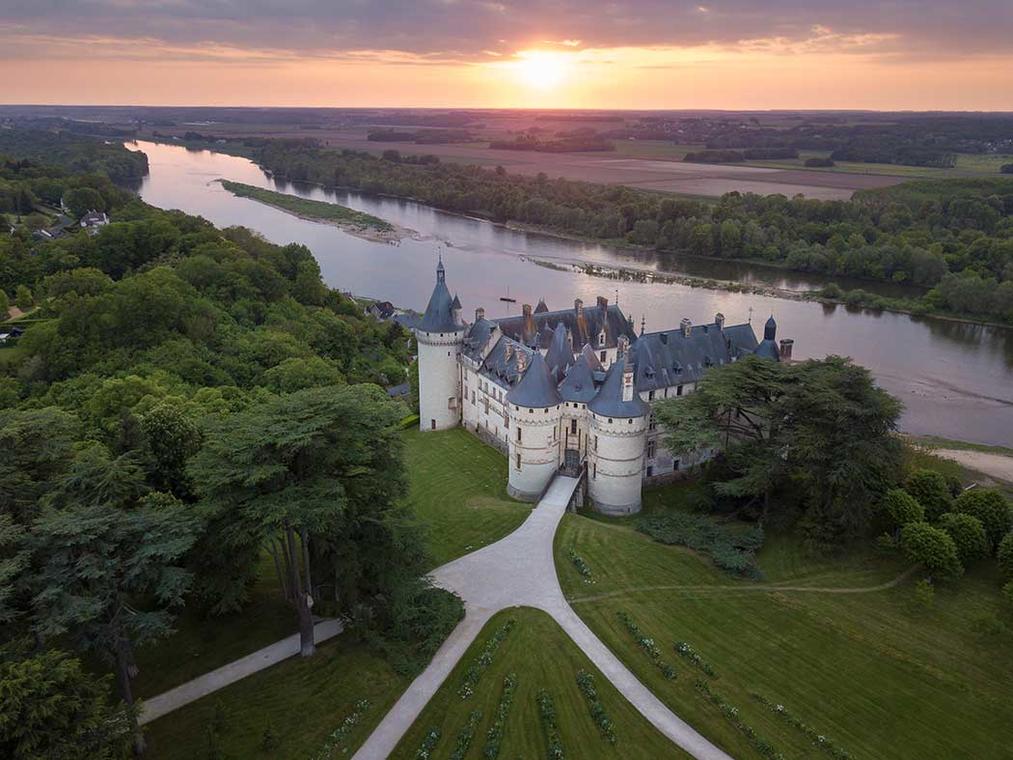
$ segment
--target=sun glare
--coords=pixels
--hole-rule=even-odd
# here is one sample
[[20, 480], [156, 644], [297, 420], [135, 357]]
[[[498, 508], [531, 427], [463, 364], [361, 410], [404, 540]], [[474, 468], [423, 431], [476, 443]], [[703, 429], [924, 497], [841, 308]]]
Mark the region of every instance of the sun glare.
[[516, 75], [521, 83], [532, 88], [542, 90], [551, 90], [557, 88], [565, 81], [569, 73], [570, 63], [566, 54], [547, 51], [531, 50], [517, 52], [517, 57], [513, 64]]

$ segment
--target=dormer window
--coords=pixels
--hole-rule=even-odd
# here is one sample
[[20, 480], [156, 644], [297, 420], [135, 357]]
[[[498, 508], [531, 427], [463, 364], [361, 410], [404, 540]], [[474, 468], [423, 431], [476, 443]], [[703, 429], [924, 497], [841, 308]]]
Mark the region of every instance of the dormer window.
[[599, 346], [605, 346], [606, 342], [606, 334], [603, 329], [598, 336]]

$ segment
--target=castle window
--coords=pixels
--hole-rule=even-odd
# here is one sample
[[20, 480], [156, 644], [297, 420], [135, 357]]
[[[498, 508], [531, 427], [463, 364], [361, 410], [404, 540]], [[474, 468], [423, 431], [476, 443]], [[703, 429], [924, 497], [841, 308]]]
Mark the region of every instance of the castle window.
[[608, 418], [608, 423], [613, 423], [613, 418]]
[[680, 467], [680, 460], [676, 459], [673, 464], [673, 471], [679, 471]]
[[649, 430], [653, 431], [657, 429], [657, 420], [656, 416], [652, 412], [649, 422]]
[[516, 456], [516, 469], [519, 470], [521, 469], [521, 455], [519, 452]]
[[676, 395], [678, 396], [682, 396], [683, 394], [683, 387], [682, 385], [678, 385], [676, 389]]
[[647, 458], [651, 459], [655, 458], [656, 454], [656, 440], [650, 440], [647, 444]]
[[606, 360], [606, 351], [601, 351], [600, 354], [600, 360], [603, 364]]
[[573, 434], [577, 433], [577, 420], [575, 419], [571, 420], [570, 431]]
[[516, 438], [517, 442], [521, 442], [522, 438], [522, 429], [519, 427], [517, 427], [516, 434]]
[[594, 463], [593, 466], [592, 475], [592, 479], [596, 479], [597, 473], [597, 463]]
[[650, 390], [648, 394], [648, 400], [652, 402], [655, 398], [655, 392], [654, 390]]
[[594, 440], [594, 450], [597, 451], [598, 447], [598, 437], [599, 436], [595, 435]]
[[652, 477], [653, 475], [653, 466], [648, 466], [646, 469], [646, 476], [648, 477]]

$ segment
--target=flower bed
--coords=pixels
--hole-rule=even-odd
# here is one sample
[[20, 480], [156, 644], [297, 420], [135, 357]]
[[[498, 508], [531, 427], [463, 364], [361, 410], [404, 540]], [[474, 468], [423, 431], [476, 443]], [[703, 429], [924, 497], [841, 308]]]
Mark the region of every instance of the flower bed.
[[458, 692], [462, 699], [469, 699], [474, 693], [474, 689], [484, 672], [492, 662], [496, 651], [515, 625], [515, 619], [510, 619], [498, 628], [486, 642], [481, 653], [473, 662], [466, 671]]
[[725, 701], [722, 697], [711, 690], [707, 682], [699, 679], [694, 682], [695, 688], [707, 701], [716, 706], [725, 716], [748, 740], [751, 745], [760, 755], [771, 760], [785, 760], [784, 756], [776, 750], [774, 746], [757, 734], [755, 730], [741, 718], [738, 708]]
[[592, 719], [605, 740], [614, 745], [617, 741], [614, 724], [600, 700], [596, 689], [593, 675], [581, 669], [577, 674], [576, 679], [579, 688], [587, 702]]
[[364, 714], [371, 706], [368, 700], [363, 699], [355, 703], [353, 710], [328, 737], [323, 747], [317, 756], [317, 760], [329, 760], [334, 754], [335, 750], [340, 749], [342, 754], [347, 754], [348, 746], [342, 746], [355, 726], [360, 722]]
[[574, 566], [582, 578], [584, 583], [589, 584], [595, 583], [594, 577], [590, 567], [582, 557], [576, 553], [571, 547], [568, 551], [568, 556]]
[[676, 651], [680, 656], [689, 661], [695, 666], [707, 675], [711, 677], [716, 677], [716, 673], [712, 666], [706, 661], [685, 641], [675, 642], [674, 646]]
[[436, 727], [431, 727], [423, 739], [422, 743], [416, 752], [415, 756], [415, 760], [429, 760], [432, 756], [441, 736], [440, 730]]
[[488, 731], [486, 740], [483, 750], [483, 757], [493, 760], [499, 756], [506, 719], [510, 710], [517, 684], [516, 674], [511, 673], [504, 677], [503, 688], [494, 719]]
[[783, 704], [775, 703], [752, 691], [751, 696], [785, 721], [800, 731], [818, 748], [837, 760], [851, 760], [850, 754], [826, 736], [820, 733], [814, 728], [804, 723], [800, 718], [789, 712]]
[[564, 760], [565, 755], [558, 729], [554, 704], [552, 697], [544, 688], [536, 696], [541, 722], [546, 733], [547, 751], [547, 760]]
[[677, 675], [675, 668], [663, 660], [661, 652], [652, 638], [646, 636], [635, 622], [626, 612], [618, 611], [617, 616], [631, 634], [638, 645], [648, 656], [667, 679], [675, 679]]
[[469, 749], [482, 714], [480, 710], [476, 709], [469, 714], [468, 721], [458, 734], [454, 749], [450, 756], [450, 760], [463, 760]]

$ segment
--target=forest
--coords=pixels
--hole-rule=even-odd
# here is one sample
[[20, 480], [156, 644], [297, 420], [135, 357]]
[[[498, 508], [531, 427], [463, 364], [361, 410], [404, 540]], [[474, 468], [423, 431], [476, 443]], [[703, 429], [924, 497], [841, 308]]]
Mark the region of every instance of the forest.
[[620, 187], [525, 175], [434, 161], [419, 163], [395, 156], [385, 159], [350, 150], [328, 151], [306, 142], [272, 141], [257, 150], [257, 160], [269, 171], [285, 178], [409, 198], [450, 211], [480, 215], [502, 223], [519, 223], [560, 234], [639, 246], [665, 254], [680, 254], [760, 261], [795, 270], [915, 285], [929, 292], [907, 305], [917, 311], [947, 313], [996, 321], [1013, 322], [1013, 180], [1001, 178], [912, 182], [881, 190], [860, 192], [850, 201], [829, 201], [730, 193], [713, 203]]
[[9, 291], [25, 314], [14, 323], [25, 331], [16, 345], [0, 348], [0, 617], [5, 633], [0, 655], [5, 707], [24, 707], [0, 713], [0, 755], [7, 757], [120, 757], [125, 746], [143, 750], [133, 699], [137, 649], [158, 646], [185, 607], [207, 616], [231, 615], [244, 608], [264, 557], [274, 567], [307, 656], [314, 651], [312, 615], [342, 615], [409, 673], [426, 661], [462, 612], [457, 599], [418, 580], [428, 561], [422, 533], [404, 503], [407, 486], [399, 427], [408, 410], [379, 387], [404, 381], [412, 340], [400, 327], [365, 317], [359, 304], [324, 285], [315, 259], [304, 245], [274, 246], [245, 228], [217, 229], [203, 219], [148, 206], [101, 175], [68, 175], [64, 170], [21, 157], [1, 160], [4, 184], [40, 194], [44, 187], [89, 188], [112, 221], [93, 236], [75, 228], [57, 240], [36, 240], [23, 225], [0, 238], [0, 299], [5, 313]]

